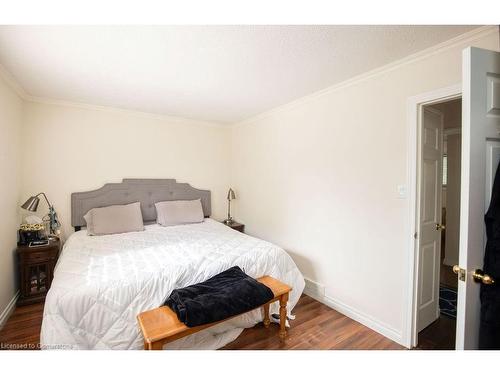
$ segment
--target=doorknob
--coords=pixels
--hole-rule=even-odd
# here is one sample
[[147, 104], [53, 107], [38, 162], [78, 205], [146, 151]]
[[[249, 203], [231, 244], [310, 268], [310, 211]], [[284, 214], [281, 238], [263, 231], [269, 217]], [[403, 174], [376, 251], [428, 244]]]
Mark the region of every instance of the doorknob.
[[453, 268], [453, 272], [458, 275], [459, 280], [464, 281], [465, 281], [466, 271], [466, 270], [461, 268], [457, 265], [454, 265]]
[[495, 283], [495, 280], [490, 276], [486, 274], [481, 270], [480, 269], [476, 269], [473, 273], [472, 276], [475, 282], [482, 283], [486, 285], [490, 285]]
[[445, 226], [441, 224], [437, 223], [436, 224], [436, 230], [444, 230], [445, 228]]

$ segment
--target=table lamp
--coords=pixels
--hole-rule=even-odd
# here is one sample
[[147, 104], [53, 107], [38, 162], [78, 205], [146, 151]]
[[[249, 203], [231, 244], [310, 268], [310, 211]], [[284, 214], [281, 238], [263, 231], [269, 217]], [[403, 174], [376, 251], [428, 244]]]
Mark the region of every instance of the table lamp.
[[226, 220], [224, 220], [224, 223], [227, 224], [231, 224], [233, 223], [233, 219], [231, 216], [231, 210], [230, 212], [231, 202], [232, 200], [236, 199], [236, 197], [234, 191], [230, 188], [227, 195], [228, 205], [228, 216]]
[[37, 211], [37, 208], [40, 200], [39, 195], [43, 195], [49, 207], [49, 214], [48, 214], [50, 222], [50, 235], [56, 235], [57, 229], [61, 226], [54, 208], [49, 201], [45, 193], [41, 192], [34, 196], [31, 196], [21, 207], [29, 211], [33, 212]]

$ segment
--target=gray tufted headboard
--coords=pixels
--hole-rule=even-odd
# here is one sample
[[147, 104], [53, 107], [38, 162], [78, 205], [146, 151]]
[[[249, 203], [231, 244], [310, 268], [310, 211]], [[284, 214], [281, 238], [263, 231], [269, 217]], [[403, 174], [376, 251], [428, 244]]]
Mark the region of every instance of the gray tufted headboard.
[[144, 223], [150, 223], [156, 221], [156, 214], [155, 203], [163, 201], [180, 200], [188, 200], [201, 199], [202, 206], [205, 218], [211, 216], [211, 194], [209, 190], [202, 190], [196, 189], [185, 183], [177, 183], [175, 179], [123, 179], [121, 183], [109, 183], [96, 190], [85, 192], [72, 193], [71, 198], [71, 225], [77, 230], [87, 225], [83, 217], [90, 209], [95, 208], [113, 205], [127, 204], [140, 201]]

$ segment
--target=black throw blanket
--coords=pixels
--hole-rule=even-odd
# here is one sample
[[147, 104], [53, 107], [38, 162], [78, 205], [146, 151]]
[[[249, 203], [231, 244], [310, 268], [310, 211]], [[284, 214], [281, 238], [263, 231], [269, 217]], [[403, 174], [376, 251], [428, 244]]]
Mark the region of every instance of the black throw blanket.
[[189, 327], [193, 327], [219, 321], [254, 309], [270, 301], [275, 296], [269, 287], [246, 275], [237, 265], [203, 282], [173, 291], [164, 304], [172, 309], [176, 314], [179, 320]]
[[500, 255], [500, 164], [496, 172], [489, 209], [485, 215], [485, 219], [487, 238], [485, 252], [483, 269], [485, 273], [491, 276], [496, 282], [491, 285], [487, 285], [481, 284], [480, 288], [481, 310], [481, 314], [479, 340], [479, 349], [500, 349]]

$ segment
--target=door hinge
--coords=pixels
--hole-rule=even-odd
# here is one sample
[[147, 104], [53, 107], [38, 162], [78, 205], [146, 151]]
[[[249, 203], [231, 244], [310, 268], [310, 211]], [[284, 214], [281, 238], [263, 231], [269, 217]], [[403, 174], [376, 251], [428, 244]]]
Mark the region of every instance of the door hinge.
[[413, 239], [418, 239], [418, 232], [415, 232], [413, 236], [415, 238]]

